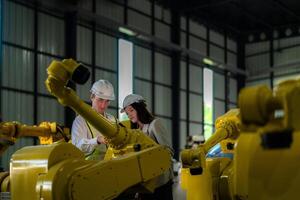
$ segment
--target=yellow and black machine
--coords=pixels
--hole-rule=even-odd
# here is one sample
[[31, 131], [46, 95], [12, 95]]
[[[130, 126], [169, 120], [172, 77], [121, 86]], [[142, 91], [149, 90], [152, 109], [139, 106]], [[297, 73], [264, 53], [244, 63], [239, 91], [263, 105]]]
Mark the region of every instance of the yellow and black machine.
[[[51, 122], [43, 122], [38, 125], [40, 126], [31, 126], [23, 124], [14, 121], [12, 122], [0, 122], [0, 155], [2, 155], [9, 146], [14, 145], [18, 138], [27, 137], [38, 137], [41, 145], [45, 145], [50, 144], [57, 142], [63, 141], [68, 142], [70, 139], [70, 133], [69, 129], [59, 125], [55, 122], [49, 123]], [[9, 172], [0, 172], [0, 200], [4, 193], [8, 193], [10, 190], [10, 179]]]
[[89, 77], [89, 71], [80, 64], [71, 59], [66, 59], [62, 61], [53, 61], [47, 69], [48, 75], [46, 82], [47, 88], [50, 93], [55, 96], [62, 105], [68, 106], [82, 116], [105, 136], [109, 143], [109, 148], [103, 161], [87, 160], [82, 152], [70, 143], [62, 142], [58, 142], [48, 145], [44, 145], [25, 147], [15, 152], [12, 156], [10, 163], [10, 197], [17, 200], [24, 199], [41, 199], [46, 200], [54, 199], [58, 200], [71, 199], [113, 199], [125, 194], [132, 192], [153, 192], [157, 185], [158, 178], [171, 167], [171, 153], [167, 148], [157, 144], [139, 130], [127, 129], [122, 123], [112, 123], [98, 114], [78, 97], [73, 90], [67, 87], [67, 83], [71, 80], [77, 83], [82, 84], [86, 82]]
[[[300, 179], [300, 80], [292, 80], [281, 83], [273, 92], [266, 86], [249, 87], [242, 90], [239, 96], [239, 110], [230, 111], [216, 121], [216, 131], [213, 136], [206, 141], [203, 145], [199, 145], [197, 149], [184, 150], [181, 154], [183, 168], [181, 173], [182, 187], [187, 193], [187, 200], [286, 200], [299, 199], [300, 193], [299, 187]], [[219, 157], [210, 158], [206, 157], [208, 151], [219, 142], [223, 143], [222, 149], [224, 152], [228, 151], [233, 153], [233, 158]]]

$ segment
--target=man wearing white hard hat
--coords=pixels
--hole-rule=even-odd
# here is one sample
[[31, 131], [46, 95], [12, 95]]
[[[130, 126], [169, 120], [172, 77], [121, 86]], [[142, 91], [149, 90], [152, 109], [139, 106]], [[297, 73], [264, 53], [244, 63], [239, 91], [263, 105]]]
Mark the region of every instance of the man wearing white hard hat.
[[[106, 142], [102, 134], [86, 121], [82, 116], [78, 115], [75, 119], [72, 126], [72, 143], [78, 148], [85, 153], [86, 159], [91, 160], [103, 160], [106, 150]], [[95, 111], [109, 120], [115, 123], [116, 121], [115, 117], [106, 112], [106, 110], [111, 102], [109, 101], [115, 100], [114, 89], [112, 85], [109, 81], [105, 80], [97, 80], [93, 85], [90, 91], [91, 93], [90, 100], [91, 98], [92, 107]]]

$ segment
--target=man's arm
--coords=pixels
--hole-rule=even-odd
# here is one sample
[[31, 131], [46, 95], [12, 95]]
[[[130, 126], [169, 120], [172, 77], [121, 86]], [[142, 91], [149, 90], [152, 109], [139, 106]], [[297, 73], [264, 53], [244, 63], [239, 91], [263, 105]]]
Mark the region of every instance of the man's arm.
[[86, 122], [82, 117], [78, 116], [74, 121], [72, 127], [72, 143], [78, 148], [86, 154], [92, 153], [92, 152], [98, 144], [97, 140], [98, 138], [97, 137], [93, 138], [92, 139], [92, 135], [88, 129]]

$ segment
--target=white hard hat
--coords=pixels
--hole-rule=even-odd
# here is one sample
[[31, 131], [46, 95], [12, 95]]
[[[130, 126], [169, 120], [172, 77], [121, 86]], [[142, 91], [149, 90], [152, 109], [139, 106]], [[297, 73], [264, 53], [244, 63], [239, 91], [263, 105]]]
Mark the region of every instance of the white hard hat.
[[124, 112], [126, 107], [134, 103], [146, 102], [145, 101], [145, 100], [142, 96], [135, 94], [129, 94], [131, 95], [127, 95], [123, 101], [123, 107], [121, 111], [122, 112]]
[[203, 135], [193, 135], [192, 138], [193, 141], [197, 142], [201, 142], [205, 141], [205, 139]]
[[95, 95], [99, 98], [109, 100], [115, 100], [115, 98], [114, 89], [112, 85], [109, 81], [105, 80], [97, 80], [93, 85], [90, 91], [91, 93]]

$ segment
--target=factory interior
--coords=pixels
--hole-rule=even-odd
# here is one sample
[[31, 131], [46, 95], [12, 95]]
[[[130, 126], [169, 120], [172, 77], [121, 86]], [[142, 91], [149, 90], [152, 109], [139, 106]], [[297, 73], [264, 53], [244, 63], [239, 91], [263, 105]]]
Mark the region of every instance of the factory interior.
[[84, 199], [125, 200], [289, 200], [300, 198], [300, 168], [300, 1], [294, 0], [72, 0], [0, 0], [0, 121], [0, 200], [51, 200]]

